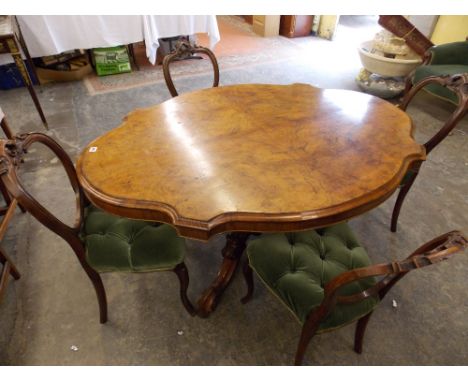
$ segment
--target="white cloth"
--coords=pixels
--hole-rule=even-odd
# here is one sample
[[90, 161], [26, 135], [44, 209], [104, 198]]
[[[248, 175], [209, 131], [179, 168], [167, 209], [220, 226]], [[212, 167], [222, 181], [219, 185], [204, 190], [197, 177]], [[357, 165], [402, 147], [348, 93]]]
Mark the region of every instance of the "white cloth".
[[0, 106], [0, 122], [3, 120], [4, 116], [4, 114]]
[[219, 31], [216, 18], [215, 16], [154, 16], [143, 16], [143, 22], [144, 38], [146, 46], [146, 54], [150, 61], [154, 66], [156, 59], [156, 53], [159, 46], [158, 38], [172, 37], [180, 35], [192, 35], [196, 33], [208, 33], [211, 50], [220, 39]]
[[38, 57], [52, 55], [75, 49], [88, 49], [102, 47], [109, 47], [143, 41], [143, 33], [141, 16], [81, 16], [77, 15], [71, 16], [29, 16], [17, 16], [25, 42], [32, 57]]
[[[179, 35], [189, 35], [197, 33], [205, 33], [209, 35], [211, 49], [220, 40], [220, 36], [215, 15], [207, 16], [202, 15], [196, 16], [164, 16], [158, 15], [136, 16], [28, 16], [17, 16], [20, 27], [31, 57], [39, 57], [61, 53], [68, 50], [79, 49], [88, 49], [102, 47], [110, 47], [138, 42], [145, 40], [147, 56], [152, 64], [155, 64], [159, 38], [171, 37]], [[4, 54], [0, 59], [0, 64], [12, 62], [11, 55]]]

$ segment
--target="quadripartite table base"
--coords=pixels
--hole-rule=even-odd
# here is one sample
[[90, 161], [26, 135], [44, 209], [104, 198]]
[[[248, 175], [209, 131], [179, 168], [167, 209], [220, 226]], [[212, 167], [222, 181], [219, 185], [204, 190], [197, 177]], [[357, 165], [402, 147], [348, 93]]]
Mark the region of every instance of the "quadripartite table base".
[[204, 318], [208, 317], [215, 309], [224, 291], [229, 284], [236, 270], [241, 257], [245, 249], [247, 240], [251, 234], [249, 233], [237, 232], [227, 233], [226, 243], [222, 251], [223, 260], [219, 271], [216, 278], [204, 292], [198, 301], [198, 315]]

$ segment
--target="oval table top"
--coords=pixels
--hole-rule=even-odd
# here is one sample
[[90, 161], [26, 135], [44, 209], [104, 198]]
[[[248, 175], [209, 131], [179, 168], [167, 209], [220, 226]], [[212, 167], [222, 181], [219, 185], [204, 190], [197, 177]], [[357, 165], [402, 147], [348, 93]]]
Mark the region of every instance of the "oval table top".
[[77, 163], [78, 176], [86, 194], [92, 203], [109, 212], [126, 217], [165, 222], [175, 226], [181, 236], [205, 240], [220, 232], [235, 231], [261, 232], [298, 230], [321, 227], [342, 221], [374, 208], [391, 195], [398, 186], [411, 163], [425, 159], [425, 149], [412, 139], [412, 120], [407, 114], [388, 102], [367, 94], [345, 90], [320, 89], [304, 84], [282, 85], [247, 84], [212, 88], [184, 94], [155, 106], [131, 112], [120, 126], [93, 141], [84, 149]]

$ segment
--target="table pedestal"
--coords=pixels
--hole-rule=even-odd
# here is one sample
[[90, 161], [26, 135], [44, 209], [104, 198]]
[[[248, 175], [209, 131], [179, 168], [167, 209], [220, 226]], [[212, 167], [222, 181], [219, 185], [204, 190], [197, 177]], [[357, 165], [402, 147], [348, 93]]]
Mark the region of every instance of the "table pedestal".
[[237, 268], [240, 259], [245, 249], [247, 240], [251, 233], [236, 232], [228, 233], [225, 246], [222, 251], [223, 260], [219, 271], [216, 278], [208, 288], [203, 293], [201, 297], [198, 301], [198, 314], [200, 317], [207, 318], [215, 309], [225, 289], [229, 284]]

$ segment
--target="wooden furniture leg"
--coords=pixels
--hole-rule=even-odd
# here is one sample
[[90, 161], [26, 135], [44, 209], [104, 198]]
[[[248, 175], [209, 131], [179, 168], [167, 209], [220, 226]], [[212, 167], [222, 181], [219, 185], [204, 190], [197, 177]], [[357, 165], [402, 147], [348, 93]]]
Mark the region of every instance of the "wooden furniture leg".
[[[3, 267], [0, 273], [0, 302], [2, 298], [8, 282], [10, 276], [17, 280], [20, 278], [20, 273], [11, 260], [0, 246], [0, 262]], [[18, 200], [14, 199], [9, 201], [8, 208], [0, 210], [0, 214], [5, 216], [0, 223], [0, 241], [3, 239], [9, 223], [13, 216], [17, 205], [17, 201]]]
[[30, 54], [22, 34], [20, 25], [18, 21], [16, 16], [15, 15], [14, 19], [19, 32], [17, 36], [17, 38], [22, 49], [26, 57], [28, 64], [29, 64], [33, 74], [35, 78], [33, 79], [34, 78], [30, 78], [34, 81], [34, 79], [36, 80], [40, 87], [40, 85], [39, 78], [37, 74], [36, 68], [32, 60], [32, 58]]
[[6, 120], [6, 118], [3, 118], [0, 123], [1, 128], [3, 131], [5, 135], [8, 139], [12, 139], [13, 137], [13, 135], [9, 126]]
[[4, 249], [0, 248], [0, 263], [2, 263], [3, 267], [2, 271], [0, 273], [0, 303], [4, 293], [9, 280], [9, 276], [12, 276], [16, 280], [20, 279], [20, 274], [14, 264], [3, 250]]
[[370, 313], [358, 320], [357, 324], [356, 325], [355, 334], [354, 351], [359, 354], [363, 353], [362, 352], [363, 340], [365, 331], [370, 318], [373, 312], [372, 310]]
[[48, 124], [43, 112], [42, 108], [36, 94], [30, 76], [21, 56], [20, 50], [15, 39], [12, 37], [7, 40], [7, 43], [16, 65], [25, 83], [32, 98], [36, 108], [46, 129], [48, 129]]
[[139, 66], [136, 61], [133, 44], [131, 43], [132, 44], [128, 44], [127, 46], [130, 57], [133, 62], [134, 66], [138, 72], [140, 70]]
[[418, 174], [418, 172], [414, 172], [411, 176], [401, 188], [396, 200], [392, 214], [391, 223], [391, 232], [396, 232], [397, 228], [397, 223], [400, 211], [404, 200], [406, 196], [414, 182]]
[[243, 270], [244, 278], [246, 282], [247, 286], [247, 293], [241, 300], [242, 303], [245, 304], [250, 301], [253, 295], [254, 286], [253, 281], [253, 273], [252, 269], [249, 264], [248, 258], [244, 258]]
[[176, 274], [179, 280], [180, 284], [180, 297], [184, 307], [191, 316], [196, 316], [196, 311], [187, 296], [187, 291], [189, 283], [189, 276], [187, 268], [185, 263], [180, 263], [173, 270]]
[[208, 288], [203, 293], [201, 297], [198, 301], [198, 315], [204, 318], [208, 317], [215, 309], [224, 291], [230, 282], [237, 268], [241, 256], [245, 249], [247, 240], [251, 233], [236, 232], [227, 234], [226, 244], [222, 251], [223, 259], [221, 266], [216, 278]]

